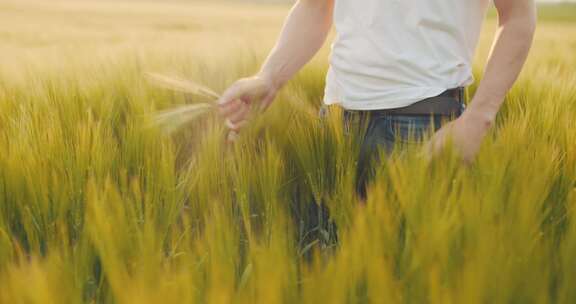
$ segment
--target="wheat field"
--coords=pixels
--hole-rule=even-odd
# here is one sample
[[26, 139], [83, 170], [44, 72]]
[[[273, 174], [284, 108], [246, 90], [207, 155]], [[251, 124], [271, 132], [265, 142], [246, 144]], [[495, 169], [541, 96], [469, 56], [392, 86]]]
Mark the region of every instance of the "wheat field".
[[[576, 5], [542, 7], [535, 45], [523, 74], [508, 97], [496, 125], [484, 143], [475, 164], [463, 166], [451, 150], [431, 162], [420, 157], [418, 144], [392, 154], [380, 167], [364, 204], [356, 198], [354, 187], [357, 138], [343, 135], [339, 110], [333, 108], [324, 122], [318, 116], [329, 52], [328, 46], [286, 87], [266, 114], [254, 119], [233, 146], [225, 143], [225, 127], [218, 116], [208, 113], [169, 135], [153, 122], [157, 113], [187, 104], [206, 102], [206, 98], [170, 91], [147, 82], [146, 72], [176, 75], [200, 82], [219, 93], [237, 78], [254, 73], [273, 44], [289, 6], [217, 2], [0, 1], [0, 303], [526, 303], [574, 303], [576, 299], [576, 69]], [[479, 78], [496, 24], [492, 13], [486, 24], [474, 70]], [[317, 204], [329, 210], [330, 222], [308, 210]]]

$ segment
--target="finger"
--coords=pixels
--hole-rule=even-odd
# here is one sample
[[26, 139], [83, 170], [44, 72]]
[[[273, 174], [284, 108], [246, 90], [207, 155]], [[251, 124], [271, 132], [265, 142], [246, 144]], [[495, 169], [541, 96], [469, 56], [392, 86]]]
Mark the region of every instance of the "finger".
[[220, 107], [226, 106], [227, 104], [232, 103], [241, 98], [242, 92], [240, 85], [237, 84], [239, 83], [235, 83], [224, 92], [217, 102]]
[[242, 102], [237, 111], [232, 113], [227, 116], [227, 118], [231, 123], [235, 124], [242, 121], [247, 119], [248, 115], [250, 112], [250, 107]]
[[232, 101], [223, 105], [219, 106], [219, 112], [222, 116], [227, 118], [234, 113], [238, 112], [244, 104], [241, 100], [237, 99], [236, 99]]
[[234, 123], [228, 120], [227, 119], [225, 123], [229, 130], [238, 131], [248, 123], [248, 120], [244, 120]]
[[240, 134], [236, 131], [232, 130], [227, 134], [227, 142], [229, 143], [233, 143], [238, 139], [239, 135]]
[[444, 145], [444, 141], [446, 140], [442, 137], [440, 138], [435, 138], [430, 144], [429, 150], [431, 155], [433, 156], [437, 155], [442, 152]]
[[236, 100], [240, 100], [244, 99], [245, 95], [249, 94], [254, 89], [250, 86], [250, 82], [247, 82], [246, 79], [241, 79], [236, 82], [232, 85], [222, 94], [221, 98], [219, 98], [218, 103], [219, 106], [224, 106], [229, 103], [233, 102]]

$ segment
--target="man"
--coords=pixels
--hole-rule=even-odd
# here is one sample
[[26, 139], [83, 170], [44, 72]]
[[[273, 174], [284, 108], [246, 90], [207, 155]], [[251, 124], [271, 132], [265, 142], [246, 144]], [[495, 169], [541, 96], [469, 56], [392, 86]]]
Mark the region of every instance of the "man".
[[[363, 138], [361, 161], [374, 157], [379, 149], [389, 149], [395, 143], [406, 139], [413, 130], [421, 135], [432, 124], [437, 129], [428, 146], [433, 154], [441, 150], [449, 138], [466, 162], [472, 161], [485, 135], [493, 123], [505, 96], [512, 86], [525, 62], [532, 42], [536, 21], [536, 8], [533, 0], [494, 0], [499, 18], [499, 26], [483, 78], [467, 109], [463, 111], [462, 88], [472, 83], [472, 62], [489, 0], [300, 0], [293, 7], [286, 21], [279, 40], [257, 75], [237, 81], [223, 95], [220, 101], [220, 112], [226, 119], [232, 135], [244, 125], [251, 106], [258, 105], [263, 110], [273, 101], [279, 89], [305, 65], [322, 46], [334, 23], [337, 35], [333, 44], [324, 102], [342, 106], [346, 115], [356, 115], [368, 119], [368, 128]], [[441, 126], [438, 122], [448, 117], [457, 118]]]

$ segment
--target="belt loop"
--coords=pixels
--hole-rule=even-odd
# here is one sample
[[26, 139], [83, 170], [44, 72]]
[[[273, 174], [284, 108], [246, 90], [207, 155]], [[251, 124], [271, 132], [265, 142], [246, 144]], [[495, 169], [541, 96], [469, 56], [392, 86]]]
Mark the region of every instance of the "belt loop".
[[461, 115], [465, 112], [466, 108], [466, 104], [468, 100], [468, 92], [467, 88], [463, 86], [464, 87], [460, 87], [460, 91], [461, 99], [460, 98], [461, 108], [460, 115]]
[[323, 104], [322, 104], [319, 110], [318, 115], [321, 121], [324, 121], [326, 118], [328, 114], [328, 109], [327, 105]]

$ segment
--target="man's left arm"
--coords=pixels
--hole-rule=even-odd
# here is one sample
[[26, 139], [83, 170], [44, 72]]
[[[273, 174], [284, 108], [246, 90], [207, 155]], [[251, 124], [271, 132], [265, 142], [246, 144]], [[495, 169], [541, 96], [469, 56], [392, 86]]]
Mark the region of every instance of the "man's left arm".
[[453, 143], [465, 161], [469, 162], [473, 160], [481, 145], [483, 138], [493, 124], [506, 95], [516, 81], [528, 55], [532, 43], [536, 25], [536, 6], [533, 0], [494, 0], [498, 15], [499, 25], [485, 70], [483, 78], [473, 98], [466, 111], [456, 120], [440, 129], [433, 138], [429, 147], [436, 153], [444, 147], [447, 137], [451, 136]]

